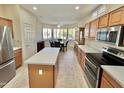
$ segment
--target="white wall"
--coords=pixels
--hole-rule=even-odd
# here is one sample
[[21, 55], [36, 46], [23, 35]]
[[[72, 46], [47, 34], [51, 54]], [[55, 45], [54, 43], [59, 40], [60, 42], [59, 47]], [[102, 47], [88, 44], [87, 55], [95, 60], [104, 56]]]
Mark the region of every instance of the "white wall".
[[4, 17], [4, 13], [3, 6], [4, 5], [0, 4], [0, 17]]
[[[41, 27], [40, 28], [41, 24], [40, 23], [37, 19], [37, 17], [28, 11], [21, 7], [20, 8], [20, 18], [21, 20], [20, 21], [21, 25], [22, 39], [23, 55], [23, 60], [25, 60], [34, 55], [37, 51], [37, 41], [41, 41], [40, 40], [41, 36], [40, 38], [41, 29], [40, 31]], [[25, 39], [24, 35], [25, 37], [24, 27], [24, 23], [31, 24], [32, 25], [33, 39], [31, 46], [32, 47], [31, 50], [27, 50]]]

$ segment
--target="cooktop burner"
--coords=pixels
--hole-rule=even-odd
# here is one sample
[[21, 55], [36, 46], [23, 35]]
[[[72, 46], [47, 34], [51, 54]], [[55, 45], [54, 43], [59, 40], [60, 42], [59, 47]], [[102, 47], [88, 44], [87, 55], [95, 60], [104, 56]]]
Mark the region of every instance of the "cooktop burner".
[[94, 63], [94, 64], [98, 66], [105, 65], [115, 65], [113, 66], [118, 65], [116, 66], [124, 65], [124, 64], [121, 63], [116, 61], [115, 59], [114, 61], [115, 57], [114, 57], [114, 59], [110, 58], [112, 57], [114, 56], [112, 56], [110, 57], [110, 56], [104, 54], [104, 55], [103, 57], [103, 53], [86, 53], [86, 56], [89, 60], [90, 61]]

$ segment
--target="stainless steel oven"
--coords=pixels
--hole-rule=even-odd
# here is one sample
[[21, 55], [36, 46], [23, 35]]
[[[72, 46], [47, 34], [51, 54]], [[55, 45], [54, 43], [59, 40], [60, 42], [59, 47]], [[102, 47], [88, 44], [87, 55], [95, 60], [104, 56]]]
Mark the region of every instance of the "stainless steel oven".
[[109, 47], [107, 48], [102, 49], [103, 52], [101, 53], [86, 53], [85, 61], [85, 65], [84, 70], [85, 75], [84, 75], [88, 85], [90, 86], [88, 87], [96, 88], [100, 87], [101, 76], [102, 72], [101, 65], [109, 65], [120, 66], [124, 66], [124, 51], [117, 49]]
[[98, 83], [99, 77], [100, 68], [94, 64], [94, 62], [90, 60], [90, 57], [89, 59], [87, 55], [85, 58], [86, 63], [85, 61], [85, 69], [84, 70], [85, 74], [85, 78], [87, 82], [87, 83], [89, 86], [90, 87], [94, 88], [98, 87]]

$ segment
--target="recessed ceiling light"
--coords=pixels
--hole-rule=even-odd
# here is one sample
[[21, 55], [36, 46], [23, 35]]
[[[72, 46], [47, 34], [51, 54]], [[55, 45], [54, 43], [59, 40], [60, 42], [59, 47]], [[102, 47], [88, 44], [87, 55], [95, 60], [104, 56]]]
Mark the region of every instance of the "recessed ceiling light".
[[37, 7], [33, 6], [33, 10], [37, 10]]
[[78, 10], [79, 10], [79, 6], [76, 6], [75, 9]]
[[60, 25], [57, 25], [58, 28], [60, 28]]

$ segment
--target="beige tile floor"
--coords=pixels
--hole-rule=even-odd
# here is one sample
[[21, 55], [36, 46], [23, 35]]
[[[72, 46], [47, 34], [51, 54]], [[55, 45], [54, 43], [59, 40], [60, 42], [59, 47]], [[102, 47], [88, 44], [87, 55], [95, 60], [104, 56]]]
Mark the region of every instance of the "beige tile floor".
[[[64, 52], [60, 52], [59, 57], [59, 69], [56, 85], [55, 87], [58, 88], [86, 88], [88, 87], [84, 78], [84, 74], [78, 62], [77, 63], [77, 59], [74, 53], [73, 49], [68, 49], [68, 51]], [[18, 69], [17, 70], [16, 76], [7, 84], [3, 87], [6, 88], [27, 88], [29, 87], [28, 76], [28, 71], [27, 66], [25, 63], [23, 66]]]

